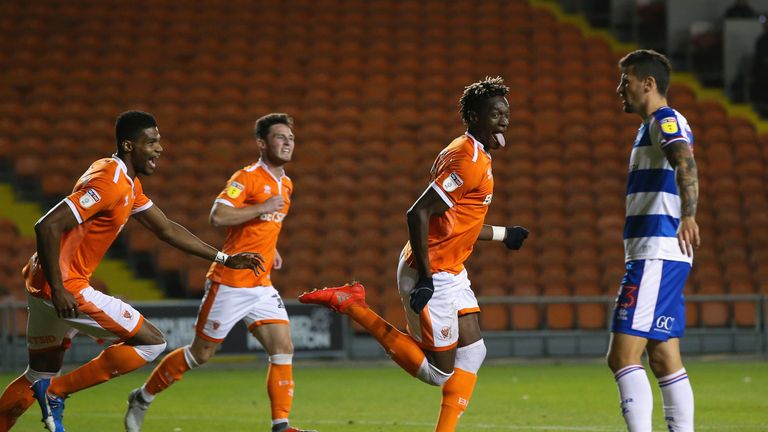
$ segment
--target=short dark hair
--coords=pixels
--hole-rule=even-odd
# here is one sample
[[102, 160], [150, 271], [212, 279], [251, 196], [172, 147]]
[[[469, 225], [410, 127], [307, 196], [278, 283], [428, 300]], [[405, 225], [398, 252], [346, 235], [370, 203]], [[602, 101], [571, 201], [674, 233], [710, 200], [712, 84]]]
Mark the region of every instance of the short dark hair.
[[254, 130], [255, 138], [266, 141], [271, 127], [276, 124], [283, 124], [292, 129], [293, 127], [293, 118], [287, 114], [283, 113], [270, 113], [256, 120]]
[[620, 67], [626, 69], [633, 67], [634, 73], [639, 79], [643, 80], [650, 76], [655, 79], [658, 91], [662, 96], [666, 96], [669, 86], [672, 67], [670, 61], [663, 55], [653, 50], [636, 50], [623, 57], [619, 62]]
[[115, 137], [118, 152], [121, 152], [121, 143], [125, 140], [133, 140], [145, 129], [153, 127], [157, 127], [157, 123], [155, 119], [151, 114], [141, 111], [132, 110], [121, 113], [117, 118], [115, 125]]
[[498, 77], [492, 78], [487, 76], [482, 80], [466, 87], [459, 101], [459, 109], [462, 119], [465, 124], [469, 124], [469, 112], [477, 112], [486, 100], [496, 96], [506, 96], [510, 90], [503, 82], [503, 78]]

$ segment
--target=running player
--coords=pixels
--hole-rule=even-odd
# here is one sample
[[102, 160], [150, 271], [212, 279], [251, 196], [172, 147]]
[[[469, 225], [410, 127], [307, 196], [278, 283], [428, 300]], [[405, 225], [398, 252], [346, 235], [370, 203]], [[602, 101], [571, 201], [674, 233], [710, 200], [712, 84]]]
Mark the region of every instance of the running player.
[[[272, 285], [269, 270], [259, 275], [233, 271], [215, 262], [208, 271], [205, 295], [197, 317], [195, 337], [190, 345], [180, 348], [165, 356], [142, 387], [132, 391], [129, 396], [129, 405], [125, 418], [126, 429], [130, 432], [140, 432], [146, 411], [156, 395], [183, 377], [184, 373], [207, 362], [214, 354], [234, 325], [242, 319], [268, 353], [270, 362], [267, 379], [267, 391], [271, 402], [272, 432], [301, 432], [289, 425], [288, 419], [293, 397], [292, 359], [293, 353], [288, 315], [278, 292]], [[255, 126], [256, 141], [261, 153], [260, 160], [236, 172], [216, 199], [211, 210], [210, 221], [214, 226], [227, 226], [227, 235], [223, 249], [226, 253], [248, 250], [263, 250], [267, 269], [281, 267], [283, 261], [276, 248], [279, 233], [290, 206], [293, 183], [285, 174], [284, 166], [291, 160], [294, 148], [293, 119], [286, 114], [272, 113], [257, 120]]]
[[681, 358], [680, 345], [686, 322], [683, 290], [692, 265], [693, 251], [700, 243], [699, 229], [695, 219], [698, 197], [697, 169], [692, 150], [693, 134], [685, 118], [677, 111], [667, 106], [666, 96], [670, 78], [671, 65], [667, 58], [652, 50], [637, 50], [622, 58], [619, 63], [621, 77], [617, 92], [622, 99], [624, 112], [638, 114], [643, 121], [632, 148], [626, 200], [626, 219], [624, 233], [626, 273], [622, 281], [613, 315], [611, 340], [607, 359], [618, 386], [622, 412], [629, 431], [651, 431], [653, 402], [650, 383], [641, 361], [642, 352], [647, 352], [650, 366], [657, 379], [662, 394], [665, 417], [670, 431], [694, 431], [694, 401], [692, 389]]
[[[132, 371], [155, 359], [166, 348], [166, 341], [161, 332], [129, 304], [95, 290], [89, 284], [90, 275], [131, 215], [161, 240], [183, 251], [236, 269], [251, 269], [253, 274], [264, 270], [261, 255], [248, 252], [230, 256], [213, 248], [167, 217], [144, 193], [138, 175], [153, 175], [163, 149], [156, 121], [149, 113], [130, 111], [117, 116], [116, 127], [117, 152], [112, 157], [95, 161], [77, 182], [72, 193], [36, 223], [37, 250], [23, 271], [26, 278], [29, 313], [27, 333], [29, 354], [29, 365], [25, 373], [8, 385], [0, 399], [0, 429], [8, 430], [36, 398], [41, 407], [45, 427], [52, 432], [64, 432], [62, 420], [65, 398], [74, 393]], [[60, 375], [64, 352], [69, 346], [73, 335], [78, 331], [113, 343], [94, 359], [69, 373]]]
[[479, 307], [463, 264], [470, 255], [477, 240], [503, 241], [509, 249], [519, 249], [529, 232], [524, 228], [483, 225], [484, 219], [492, 199], [494, 181], [491, 168], [491, 151], [505, 146], [503, 134], [509, 125], [509, 105], [505, 97], [509, 90], [501, 77], [484, 79], [467, 87], [459, 102], [461, 117], [468, 130], [440, 152], [431, 170], [433, 180], [408, 211], [407, 216], [410, 242], [403, 249], [398, 268], [398, 288], [406, 313], [409, 335], [403, 334], [376, 314], [366, 305], [364, 287], [359, 283], [309, 292], [298, 297], [301, 302], [325, 305], [338, 312], [347, 314], [375, 337], [394, 361], [413, 376], [429, 384], [442, 387], [442, 402], [436, 431], [454, 431], [461, 414], [465, 411], [475, 385], [478, 371], [487, 353], [478, 322]]

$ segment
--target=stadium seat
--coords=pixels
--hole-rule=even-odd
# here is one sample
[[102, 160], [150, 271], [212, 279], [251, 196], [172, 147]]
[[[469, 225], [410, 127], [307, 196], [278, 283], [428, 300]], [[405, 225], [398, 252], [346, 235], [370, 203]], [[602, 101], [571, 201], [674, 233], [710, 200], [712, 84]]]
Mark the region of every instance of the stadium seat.
[[724, 327], [728, 325], [730, 318], [729, 305], [724, 302], [709, 301], [701, 303], [701, 324], [705, 327]]

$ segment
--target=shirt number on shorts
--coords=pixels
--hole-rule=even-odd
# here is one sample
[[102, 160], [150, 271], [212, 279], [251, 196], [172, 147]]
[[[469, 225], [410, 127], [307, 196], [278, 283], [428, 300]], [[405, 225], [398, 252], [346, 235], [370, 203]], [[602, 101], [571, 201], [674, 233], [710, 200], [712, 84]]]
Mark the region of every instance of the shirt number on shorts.
[[618, 300], [618, 306], [622, 308], [629, 308], [635, 306], [636, 302], [636, 293], [639, 287], [635, 285], [623, 285], [621, 293]]

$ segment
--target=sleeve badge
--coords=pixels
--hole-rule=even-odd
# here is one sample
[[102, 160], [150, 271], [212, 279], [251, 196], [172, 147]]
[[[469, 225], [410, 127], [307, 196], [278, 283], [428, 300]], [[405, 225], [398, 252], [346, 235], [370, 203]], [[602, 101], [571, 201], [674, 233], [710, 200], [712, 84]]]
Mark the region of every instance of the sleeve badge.
[[667, 134], [676, 134], [679, 130], [677, 119], [674, 117], [668, 117], [660, 120], [660, 126], [662, 131]]
[[95, 189], [89, 189], [80, 197], [79, 202], [83, 208], [88, 209], [101, 200], [101, 197]]
[[228, 197], [235, 199], [239, 197], [243, 191], [244, 190], [244, 186], [238, 182], [232, 181], [227, 188], [226, 192]]
[[445, 178], [442, 183], [442, 188], [447, 192], [453, 192], [458, 188], [463, 185], [463, 181], [456, 172], [451, 172], [450, 175]]

